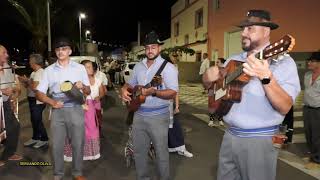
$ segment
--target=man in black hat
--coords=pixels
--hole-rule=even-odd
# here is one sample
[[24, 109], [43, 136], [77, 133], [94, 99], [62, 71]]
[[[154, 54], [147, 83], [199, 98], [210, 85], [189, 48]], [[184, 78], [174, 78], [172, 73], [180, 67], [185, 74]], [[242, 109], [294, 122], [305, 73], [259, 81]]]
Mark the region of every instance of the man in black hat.
[[311, 155], [310, 160], [312, 162], [306, 165], [307, 168], [320, 167], [320, 132], [319, 134], [320, 126], [320, 69], [320, 51], [312, 53], [311, 57], [307, 59], [307, 66], [309, 71], [305, 73], [304, 80], [304, 84], [305, 88], [304, 95], [304, 103], [305, 105], [303, 109], [305, 131], [307, 144]]
[[[73, 83], [77, 89], [81, 90], [85, 94], [90, 94], [90, 86], [88, 77], [84, 66], [70, 60], [70, 56], [72, 52], [71, 48], [71, 44], [69, 40], [65, 38], [60, 38], [54, 43], [55, 52], [58, 59], [55, 63], [49, 66], [44, 70], [42, 79], [37, 87], [37, 91], [36, 95], [37, 99], [52, 106], [51, 132], [52, 136], [52, 150], [54, 162], [54, 180], [62, 180], [64, 173], [64, 146], [65, 138], [68, 137], [71, 141], [73, 153], [72, 174], [76, 180], [83, 180], [82, 171], [83, 152], [84, 140], [84, 112], [81, 104], [77, 101], [66, 95], [65, 93], [61, 92], [61, 84], [66, 81], [69, 81]], [[46, 96], [48, 89], [49, 91], [50, 97]]]
[[[169, 100], [174, 98], [178, 91], [178, 74], [177, 70], [173, 64], [167, 63], [160, 74], [162, 78], [162, 83], [156, 87], [142, 88], [142, 95], [146, 96], [146, 100], [134, 114], [132, 129], [132, 133], [134, 156], [138, 180], [150, 180], [151, 178], [148, 166], [148, 152], [150, 148], [150, 142], [152, 142], [156, 152], [156, 159], [158, 171], [161, 180], [169, 180], [169, 163], [168, 142], [169, 112]], [[162, 44], [159, 40], [158, 36], [154, 31], [147, 34], [144, 44], [146, 57], [134, 67], [132, 76], [128, 82], [122, 88], [121, 94], [123, 101], [128, 102], [132, 101], [128, 88], [132, 88], [138, 85], [144, 86], [151, 81], [164, 62], [166, 62], [160, 55], [161, 48], [160, 45]]]
[[[264, 60], [259, 60], [254, 56], [257, 52], [262, 50], [269, 45], [270, 36], [271, 30], [277, 29], [279, 26], [271, 21], [270, 12], [263, 10], [250, 10], [247, 14], [247, 19], [241, 22], [238, 26], [242, 28], [241, 39], [243, 53], [231, 57], [225, 62], [224, 66], [228, 66], [231, 60], [243, 62], [243, 72], [251, 78], [242, 89], [242, 100], [238, 103], [234, 103], [228, 113], [223, 117], [227, 128], [220, 148], [218, 174], [217, 180], [236, 179], [248, 179], [271, 180], [275, 179], [278, 151], [273, 145], [273, 140], [283, 119], [285, 114], [289, 111], [300, 91], [300, 86], [299, 79], [295, 62], [290, 56], [286, 56], [280, 61], [274, 61], [270, 59]], [[219, 68], [213, 67], [207, 70], [203, 77], [203, 82], [206, 87], [210, 87], [212, 83], [220, 78]]]

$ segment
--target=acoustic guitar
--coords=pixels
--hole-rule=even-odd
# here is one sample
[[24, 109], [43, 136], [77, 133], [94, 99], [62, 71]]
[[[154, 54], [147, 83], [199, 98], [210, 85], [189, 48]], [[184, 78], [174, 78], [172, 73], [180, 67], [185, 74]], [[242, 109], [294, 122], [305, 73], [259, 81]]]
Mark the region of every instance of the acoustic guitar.
[[154, 76], [151, 82], [147, 84], [144, 86], [140, 85], [136, 85], [132, 90], [132, 88], [128, 88], [128, 90], [131, 94], [131, 101], [129, 102], [127, 102], [127, 108], [129, 112], [133, 112], [137, 111], [140, 106], [145, 102], [146, 98], [146, 96], [142, 95], [142, 88], [147, 88], [160, 86], [162, 83], [162, 79], [161, 75], [157, 76]]
[[[229, 112], [233, 104], [241, 102], [242, 88], [250, 81], [250, 76], [246, 75], [243, 71], [243, 62], [232, 60], [230, 60], [226, 67], [221, 70], [226, 73], [221, 73], [221, 78], [214, 82], [212, 84], [208, 91], [208, 109], [210, 113], [213, 113], [219, 116], [223, 116]], [[295, 40], [291, 35], [286, 35], [279, 40], [271, 44], [264, 49], [259, 52], [255, 55], [257, 59], [272, 59], [276, 61], [283, 59], [287, 52], [290, 52], [295, 44]]]

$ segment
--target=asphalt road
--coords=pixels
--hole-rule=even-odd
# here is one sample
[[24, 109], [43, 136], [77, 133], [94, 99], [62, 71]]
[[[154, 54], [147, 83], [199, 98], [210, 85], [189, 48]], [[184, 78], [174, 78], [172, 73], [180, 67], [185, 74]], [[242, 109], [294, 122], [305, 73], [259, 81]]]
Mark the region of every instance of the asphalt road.
[[[183, 104], [181, 107], [181, 122], [185, 131], [185, 138], [187, 149], [194, 154], [194, 158], [186, 158], [176, 154], [170, 154], [170, 167], [172, 179], [179, 180], [212, 180], [216, 179], [216, 175], [218, 158], [218, 154], [223, 133], [221, 130], [209, 127], [202, 121], [193, 116], [192, 113], [203, 113], [201, 109]], [[128, 168], [126, 167], [124, 155], [124, 147], [127, 140], [127, 127], [125, 123], [126, 110], [116, 95], [115, 91], [110, 91], [106, 100], [104, 118], [103, 129], [104, 137], [101, 142], [101, 152], [102, 156], [99, 160], [93, 161], [86, 161], [84, 164], [84, 174], [87, 179], [92, 180], [108, 179], [113, 180], [131, 180], [135, 179], [135, 172], [134, 167]], [[51, 163], [51, 153], [50, 148], [35, 149], [27, 147], [23, 147], [22, 143], [28, 140], [31, 136], [32, 129], [30, 122], [27, 103], [22, 103], [20, 109], [20, 115], [21, 129], [20, 142], [18, 152], [24, 156], [24, 161], [29, 162], [47, 162]], [[0, 180], [42, 180], [53, 179], [52, 172], [52, 166], [20, 166], [18, 162], [9, 162], [4, 166], [0, 168]], [[277, 180], [314, 180], [315, 178], [310, 176], [295, 168], [279, 160], [277, 170]], [[65, 179], [71, 179], [71, 163], [65, 163]], [[150, 166], [154, 173], [154, 164], [151, 160]], [[46, 127], [49, 127], [49, 121], [45, 120]]]

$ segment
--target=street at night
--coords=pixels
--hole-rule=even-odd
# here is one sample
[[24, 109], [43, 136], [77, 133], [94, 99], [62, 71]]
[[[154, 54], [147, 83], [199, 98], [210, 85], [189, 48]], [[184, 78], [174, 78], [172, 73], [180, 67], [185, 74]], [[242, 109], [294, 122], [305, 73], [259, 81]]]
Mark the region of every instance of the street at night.
[[0, 0], [0, 180], [98, 180], [102, 179], [123, 180], [309, 180], [320, 179], [320, 38], [319, 34], [320, 20], [320, 0], [299, 1], [285, 0], [254, 1], [196, 0], [137, 1], [107, 0]]

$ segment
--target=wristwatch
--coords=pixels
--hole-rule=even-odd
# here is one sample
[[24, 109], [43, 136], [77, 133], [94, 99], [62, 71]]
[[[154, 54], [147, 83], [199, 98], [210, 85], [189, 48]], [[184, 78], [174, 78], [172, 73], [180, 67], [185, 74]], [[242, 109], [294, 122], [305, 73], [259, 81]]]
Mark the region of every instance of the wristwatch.
[[269, 84], [271, 80], [270, 77], [264, 77], [261, 81], [262, 84], [264, 85]]

